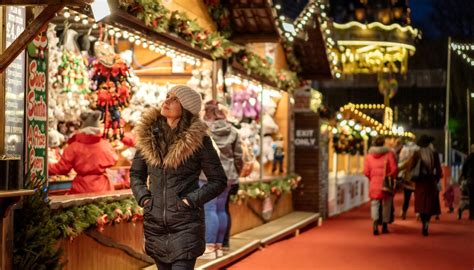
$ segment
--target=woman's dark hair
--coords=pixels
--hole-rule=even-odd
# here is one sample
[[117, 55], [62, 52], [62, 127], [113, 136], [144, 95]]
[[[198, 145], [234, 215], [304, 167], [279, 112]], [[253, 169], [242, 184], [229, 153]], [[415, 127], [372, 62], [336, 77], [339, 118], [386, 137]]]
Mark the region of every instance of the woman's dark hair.
[[195, 117], [199, 117], [194, 115], [191, 112], [186, 109], [182, 108], [182, 115], [180, 120], [175, 130], [175, 135], [176, 133], [177, 138], [179, 138], [181, 134], [189, 128]]
[[374, 145], [378, 147], [384, 146], [385, 142], [385, 137], [383, 136], [378, 136], [374, 141]]

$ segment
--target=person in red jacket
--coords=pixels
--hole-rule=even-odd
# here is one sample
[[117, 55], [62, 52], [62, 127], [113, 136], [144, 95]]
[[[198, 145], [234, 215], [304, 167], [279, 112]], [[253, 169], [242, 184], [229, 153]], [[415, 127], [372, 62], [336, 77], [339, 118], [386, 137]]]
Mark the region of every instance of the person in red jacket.
[[99, 125], [99, 120], [101, 115], [100, 111], [81, 113], [82, 127], [68, 142], [68, 145], [65, 149], [58, 163], [48, 165], [48, 169], [49, 175], [67, 175], [73, 168], [77, 174], [72, 183], [72, 187], [68, 194], [89, 193], [115, 190], [107, 175], [106, 169], [114, 166], [118, 158], [112, 146], [107, 140], [103, 139]]
[[383, 136], [375, 138], [374, 146], [369, 149], [369, 152], [365, 159], [364, 168], [364, 173], [369, 179], [369, 194], [371, 201], [371, 214], [373, 221], [373, 231], [374, 235], [378, 235], [379, 233], [378, 229], [379, 209], [382, 205], [382, 218], [383, 224], [382, 233], [388, 233], [388, 223], [390, 220], [390, 215], [392, 203], [392, 194], [385, 193], [382, 189], [384, 176], [391, 176], [395, 177], [397, 174], [397, 165], [395, 155], [389, 148], [384, 146], [385, 140]]

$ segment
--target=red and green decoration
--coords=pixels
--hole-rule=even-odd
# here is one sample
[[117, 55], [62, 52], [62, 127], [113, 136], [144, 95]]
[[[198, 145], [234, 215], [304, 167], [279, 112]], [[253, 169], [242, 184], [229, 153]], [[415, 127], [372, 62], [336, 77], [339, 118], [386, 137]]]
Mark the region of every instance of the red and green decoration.
[[278, 197], [285, 193], [288, 193], [296, 189], [299, 185], [301, 181], [301, 176], [294, 174], [292, 174], [269, 182], [242, 183], [241, 182], [237, 195], [232, 196], [231, 199], [232, 202], [240, 204], [244, 201], [251, 199], [258, 199], [263, 200], [273, 195]]
[[[192, 20], [183, 12], [176, 11], [170, 12], [162, 5], [160, 1], [152, 0], [120, 0], [119, 3], [122, 9], [123, 9], [140, 19], [148, 26], [159, 32], [169, 32], [189, 42], [191, 45], [211, 52], [211, 56], [215, 59], [227, 59], [234, 57], [247, 70], [249, 74], [255, 74], [265, 78], [274, 83], [281, 89], [291, 89], [295, 88], [300, 84], [296, 74], [290, 71], [284, 70], [276, 71], [268, 62], [257, 55], [242, 49], [242, 47], [228, 40], [228, 34], [220, 32], [211, 33], [203, 28], [194, 20]], [[221, 17], [229, 12], [222, 7], [220, 1], [206, 1], [210, 8]], [[222, 18], [223, 22], [227, 22], [228, 18], [226, 19]], [[290, 58], [296, 62], [297, 58]]]
[[219, 32], [211, 33], [200, 26], [195, 20], [191, 20], [184, 12], [177, 11], [171, 12], [164, 7], [159, 0], [119, 0], [120, 7], [143, 21], [147, 26], [152, 28], [156, 31], [162, 33], [171, 33], [187, 41], [194, 46], [209, 51], [214, 59], [220, 58], [227, 59], [240, 49], [237, 45], [231, 42]]
[[124, 222], [135, 222], [143, 219], [143, 211], [133, 198], [112, 202], [106, 202], [106, 201], [77, 206], [59, 210], [51, 217], [59, 229], [61, 237], [72, 239], [80, 235], [81, 233], [90, 228], [94, 228], [101, 232], [104, 230], [107, 225], [112, 225]]
[[371, 136], [369, 131], [359, 123], [354, 120], [342, 120], [337, 126], [332, 128], [333, 136], [333, 146], [336, 153], [341, 154], [347, 154], [354, 155], [358, 154], [363, 155], [364, 153], [364, 142], [366, 139], [370, 139]]
[[222, 34], [225, 38], [230, 38], [232, 34], [233, 30], [232, 29], [230, 17], [230, 11], [221, 3], [224, 1], [216, 0], [204, 0], [204, 2], [207, 6], [208, 8], [208, 12], [217, 25], [218, 29]]
[[297, 76], [294, 72], [288, 70], [282, 69], [278, 71], [271, 67], [267, 60], [262, 58], [256, 54], [245, 50], [242, 50], [234, 56], [237, 62], [243, 66], [247, 71], [249, 75], [254, 74], [265, 78], [276, 85], [281, 89], [286, 89], [291, 90], [295, 88], [301, 84]]

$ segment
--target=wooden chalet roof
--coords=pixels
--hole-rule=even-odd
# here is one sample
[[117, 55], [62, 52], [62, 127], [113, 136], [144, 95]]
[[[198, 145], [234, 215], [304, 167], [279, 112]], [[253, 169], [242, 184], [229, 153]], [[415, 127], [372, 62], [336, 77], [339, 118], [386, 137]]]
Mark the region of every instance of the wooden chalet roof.
[[310, 80], [323, 80], [332, 78], [332, 76], [324, 39], [321, 33], [320, 24], [315, 17], [313, 23], [308, 24], [305, 28], [307, 39], [296, 38], [294, 42], [294, 48], [296, 56], [300, 62], [302, 70], [299, 74], [303, 79]]
[[228, 3], [228, 7], [230, 14], [233, 33], [232, 40], [239, 43], [262, 42], [279, 42], [280, 37], [275, 20], [277, 15], [268, 0], [230, 0]]

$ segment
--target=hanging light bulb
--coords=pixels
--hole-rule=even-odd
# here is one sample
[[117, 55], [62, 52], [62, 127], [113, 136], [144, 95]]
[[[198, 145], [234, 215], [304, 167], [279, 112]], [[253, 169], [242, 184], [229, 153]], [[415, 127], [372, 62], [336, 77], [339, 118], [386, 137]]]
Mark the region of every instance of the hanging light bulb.
[[77, 15], [74, 17], [74, 21], [79, 22], [81, 20], [79, 15]]
[[135, 42], [136, 45], [140, 45], [141, 44], [141, 40], [140, 39], [136, 39]]
[[65, 11], [63, 15], [66, 19], [70, 17], [71, 15], [68, 9], [65, 9]]
[[129, 37], [129, 33], [126, 31], [123, 32], [123, 37], [126, 39], [130, 38]]
[[93, 29], [97, 29], [98, 28], [98, 24], [96, 23], [95, 22], [92, 26]]
[[111, 28], [108, 32], [110, 36], [111, 36], [115, 35], [115, 31], [112, 29]]
[[122, 33], [120, 32], [116, 32], [115, 35], [116, 38], [121, 38], [122, 37]]
[[134, 36], [130, 36], [128, 40], [132, 43], [135, 42], [135, 37]]
[[88, 23], [88, 19], [83, 19], [82, 22], [83, 25], [87, 25]]

